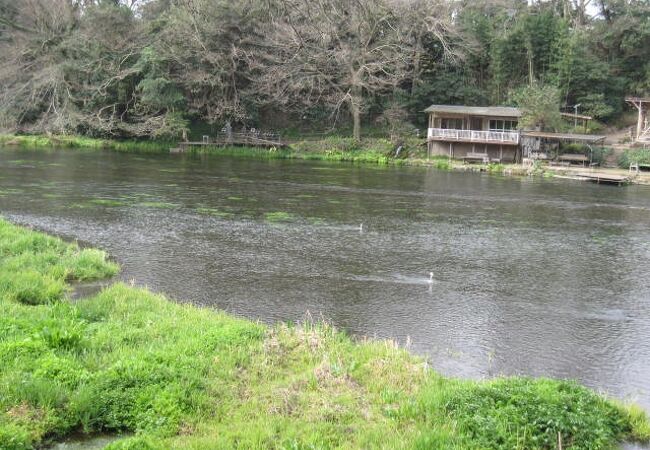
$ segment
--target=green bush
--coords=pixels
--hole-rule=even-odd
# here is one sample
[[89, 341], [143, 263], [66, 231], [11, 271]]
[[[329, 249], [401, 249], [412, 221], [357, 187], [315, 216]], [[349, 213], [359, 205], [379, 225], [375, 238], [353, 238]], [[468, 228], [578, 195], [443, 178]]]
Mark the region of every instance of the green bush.
[[618, 161], [619, 167], [627, 169], [632, 164], [650, 164], [650, 149], [627, 149], [620, 155]]
[[504, 171], [505, 167], [503, 164], [495, 163], [491, 163], [487, 165], [487, 172], [491, 173], [502, 174]]
[[434, 158], [436, 159], [432, 159], [432, 165], [437, 169], [446, 171], [451, 170], [452, 166], [451, 161], [447, 158]]
[[605, 147], [593, 147], [592, 156], [592, 162], [597, 163], [602, 166], [605, 162], [607, 157], [612, 153], [612, 149]]
[[107, 256], [105, 252], [95, 249], [82, 249], [84, 250], [71, 252], [63, 261], [65, 265], [69, 268], [69, 277], [75, 280], [82, 281], [92, 279], [99, 279], [111, 277], [117, 273], [119, 266], [115, 263], [107, 260]]
[[[73, 388], [77, 386], [88, 379], [89, 373], [79, 362], [76, 358], [61, 354], [46, 353], [36, 361], [37, 366], [34, 372], [34, 377], [43, 379], [52, 380], [67, 387]], [[66, 346], [57, 345], [56, 348], [65, 348]], [[77, 345], [80, 340], [75, 339]]]
[[463, 434], [471, 438], [476, 447], [507, 450], [515, 448], [538, 449], [556, 448], [559, 433], [565, 446], [578, 450], [582, 449], [605, 448], [612, 442], [631, 435], [633, 431], [631, 424], [614, 404], [607, 401], [593, 392], [575, 383], [545, 379], [507, 378], [481, 383], [462, 383], [442, 396], [434, 396], [435, 401], [428, 403], [426, 394], [424, 399], [425, 408], [443, 409], [458, 425]]
[[560, 150], [561, 154], [565, 153], [589, 155], [590, 149], [589, 147], [583, 144], [577, 143], [569, 143], [565, 144], [562, 144]]
[[93, 249], [81, 249], [75, 244], [68, 244], [59, 239], [12, 225], [0, 219], [0, 299], [19, 302], [30, 305], [48, 304], [60, 300], [66, 292], [66, 280], [85, 280], [103, 278], [114, 275], [118, 270], [118, 264], [108, 261], [105, 252]]
[[0, 273], [0, 297], [6, 300], [17, 301], [24, 304], [31, 305], [35, 305], [51, 303], [61, 298], [65, 291], [66, 286], [62, 279], [57, 279], [44, 275], [32, 270], [26, 270], [22, 272], [6, 272]]
[[0, 418], [0, 449], [5, 450], [33, 450], [32, 440], [28, 431], [22, 427], [7, 423], [3, 423]]

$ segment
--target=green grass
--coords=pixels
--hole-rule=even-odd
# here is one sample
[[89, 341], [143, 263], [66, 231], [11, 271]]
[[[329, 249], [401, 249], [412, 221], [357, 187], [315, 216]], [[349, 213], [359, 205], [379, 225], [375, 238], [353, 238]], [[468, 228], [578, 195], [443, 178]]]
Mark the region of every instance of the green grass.
[[[217, 153], [222, 155], [270, 159], [300, 159], [385, 164], [390, 162], [402, 164], [403, 160], [393, 158], [389, 155], [394, 146], [386, 139], [369, 138], [359, 142], [349, 138], [330, 136], [318, 141], [304, 141], [295, 143], [289, 148], [274, 148], [270, 149], [260, 148], [234, 147], [204, 147], [191, 149], [197, 153]], [[9, 135], [0, 135], [0, 144], [11, 145], [27, 148], [54, 148], [105, 149], [123, 152], [166, 153], [176, 143], [159, 141], [120, 141], [73, 136]]]
[[65, 243], [61, 240], [41, 233], [15, 226], [5, 221], [0, 221], [0, 297], [25, 304], [38, 304], [51, 303], [62, 298], [67, 288], [66, 281], [75, 280], [81, 281], [104, 278], [114, 275], [118, 270], [117, 264], [108, 261], [105, 253], [95, 249], [81, 249], [75, 244]]
[[[190, 153], [210, 153], [226, 156], [272, 160], [293, 159], [387, 165], [400, 165], [407, 164], [432, 166], [440, 170], [450, 171], [457, 167], [446, 157], [426, 158], [426, 150], [421, 145], [422, 139], [406, 138], [404, 144], [405, 149], [398, 158], [394, 157], [395, 144], [388, 139], [376, 137], [367, 137], [359, 141], [349, 137], [331, 135], [315, 140], [294, 141], [289, 147], [283, 148], [228, 147], [206, 146], [191, 148]], [[172, 142], [150, 141], [119, 141], [72, 136], [34, 136], [0, 135], [0, 144], [13, 145], [28, 148], [67, 148], [106, 149], [123, 152], [146, 153], [165, 153], [177, 144]], [[165, 169], [170, 172], [176, 169]]]
[[173, 146], [173, 143], [162, 141], [139, 141], [131, 140], [119, 141], [78, 136], [72, 136], [60, 135], [54, 136], [32, 135], [16, 135], [6, 134], [0, 136], [0, 144], [17, 146], [27, 148], [64, 148], [87, 149], [108, 149], [123, 152], [153, 153], [166, 152]]
[[[388, 341], [357, 341], [325, 324], [279, 325], [270, 327], [208, 309], [175, 303], [146, 290], [117, 283], [91, 298], [72, 303], [55, 296], [44, 301], [25, 302], [5, 290], [0, 297], [0, 449], [29, 449], [71, 434], [131, 432], [135, 435], [109, 445], [108, 449], [188, 449], [437, 448], [544, 449], [555, 448], [559, 432], [565, 448], [584, 449], [609, 448], [624, 438], [649, 439], [650, 429], [646, 415], [639, 408], [622, 406], [572, 382], [524, 378], [501, 378], [485, 382], [455, 380], [436, 374], [419, 358]], [[112, 275], [117, 268], [101, 252], [84, 250], [56, 239], [0, 221], [0, 249], [4, 274], [50, 277], [58, 282]], [[31, 291], [48, 293], [47, 283], [34, 282]]]

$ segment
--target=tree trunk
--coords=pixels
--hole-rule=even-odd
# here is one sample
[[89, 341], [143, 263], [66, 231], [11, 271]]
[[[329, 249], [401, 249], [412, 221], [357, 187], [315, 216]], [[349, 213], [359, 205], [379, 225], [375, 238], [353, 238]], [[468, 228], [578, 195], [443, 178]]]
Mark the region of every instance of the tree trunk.
[[422, 56], [422, 49], [421, 36], [419, 32], [416, 40], [413, 61], [413, 68], [411, 84], [410, 89], [410, 94], [414, 95], [415, 90], [420, 80], [420, 60]]
[[360, 110], [360, 106], [357, 99], [353, 98], [351, 101], [351, 111], [353, 119], [353, 138], [358, 141], [361, 136], [361, 129]]
[[[353, 138], [358, 141], [361, 137], [361, 106], [362, 104], [361, 87], [357, 85], [353, 85], [351, 90], [350, 103], [350, 108], [353, 120]], [[353, 75], [353, 81], [358, 79], [356, 74]]]
[[527, 48], [527, 52], [529, 75], [529, 86], [533, 86], [535, 80], [534, 76], [533, 61], [533, 56], [532, 45], [529, 41]]

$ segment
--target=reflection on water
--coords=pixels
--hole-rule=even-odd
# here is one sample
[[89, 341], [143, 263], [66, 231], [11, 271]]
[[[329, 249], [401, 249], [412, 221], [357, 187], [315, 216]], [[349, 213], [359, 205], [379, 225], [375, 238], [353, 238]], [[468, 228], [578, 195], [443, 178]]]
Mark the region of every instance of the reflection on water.
[[269, 322], [302, 319], [309, 312], [355, 334], [410, 341], [414, 351], [429, 356], [434, 367], [448, 374], [480, 378], [509, 373], [574, 378], [610, 394], [635, 400], [650, 410], [650, 282], [650, 189], [641, 187], [609, 187], [569, 181], [505, 178], [475, 174], [439, 172], [423, 168], [395, 168], [183, 155], [142, 156], [74, 151], [37, 152], [6, 149], [0, 153], [0, 211], [9, 218], [107, 249], [124, 266], [121, 277], [166, 293], [180, 301], [221, 308], [236, 314]]

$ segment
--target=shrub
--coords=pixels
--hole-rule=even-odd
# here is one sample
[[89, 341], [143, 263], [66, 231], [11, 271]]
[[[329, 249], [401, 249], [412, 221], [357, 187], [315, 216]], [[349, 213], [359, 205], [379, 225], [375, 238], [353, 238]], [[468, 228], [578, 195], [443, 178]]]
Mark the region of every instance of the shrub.
[[69, 277], [76, 280], [82, 281], [92, 279], [99, 279], [111, 277], [117, 273], [119, 267], [116, 263], [107, 260], [107, 254], [103, 251], [95, 249], [84, 249], [82, 250], [73, 252], [64, 262], [69, 269]]
[[55, 349], [60, 349], [70, 351], [80, 349], [84, 334], [85, 327], [83, 323], [78, 321], [59, 319], [55, 319], [43, 323], [41, 328], [40, 335], [50, 348]]
[[23, 428], [7, 423], [3, 423], [0, 418], [0, 449], [5, 450], [29, 450], [33, 449], [31, 442], [32, 440], [28, 431]]
[[503, 164], [493, 163], [489, 163], [487, 167], [487, 171], [490, 173], [498, 173], [500, 174], [504, 172], [505, 167]]
[[650, 149], [627, 149], [620, 155], [618, 161], [619, 167], [627, 169], [632, 164], [650, 164]]
[[32, 270], [24, 270], [26, 271], [16, 273], [3, 271], [0, 275], [0, 296], [5, 299], [11, 300], [30, 305], [34, 305], [51, 303], [61, 298], [65, 291], [66, 287], [63, 280], [44, 275]]
[[72, 358], [64, 356], [60, 356], [50, 353], [46, 353], [37, 360], [37, 367], [34, 372], [34, 376], [38, 378], [50, 380], [68, 387], [76, 387], [82, 381], [88, 379], [88, 371], [80, 365], [78, 361]]
[[435, 404], [425, 403], [425, 408], [442, 408], [451, 419], [457, 422], [461, 432], [482, 448], [503, 449], [521, 448], [534, 449], [556, 448], [559, 434], [565, 446], [577, 449], [604, 448], [617, 440], [631, 435], [633, 431], [630, 423], [614, 404], [606, 401], [592, 391], [573, 382], [524, 378], [508, 378], [482, 383], [462, 383], [442, 396], [437, 396]]

